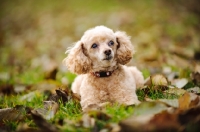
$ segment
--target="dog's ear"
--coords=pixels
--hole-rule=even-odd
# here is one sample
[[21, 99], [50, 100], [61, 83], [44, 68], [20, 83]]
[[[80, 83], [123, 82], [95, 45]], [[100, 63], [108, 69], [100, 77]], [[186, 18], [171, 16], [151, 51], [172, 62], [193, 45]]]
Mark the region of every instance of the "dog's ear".
[[87, 57], [86, 53], [84, 53], [86, 49], [84, 49], [83, 43], [80, 41], [79, 41], [75, 44], [76, 45], [65, 52], [69, 54], [68, 55], [63, 61], [63, 63], [67, 66], [68, 70], [74, 73], [79, 74], [84, 74], [88, 72], [89, 72], [89, 71], [91, 67], [91, 60]]
[[124, 64], [123, 65], [128, 63], [132, 58], [134, 51], [134, 49], [129, 36], [127, 36], [125, 32], [118, 31], [116, 32], [115, 33], [118, 45], [117, 48], [118, 48], [117, 51], [117, 60], [120, 64]]

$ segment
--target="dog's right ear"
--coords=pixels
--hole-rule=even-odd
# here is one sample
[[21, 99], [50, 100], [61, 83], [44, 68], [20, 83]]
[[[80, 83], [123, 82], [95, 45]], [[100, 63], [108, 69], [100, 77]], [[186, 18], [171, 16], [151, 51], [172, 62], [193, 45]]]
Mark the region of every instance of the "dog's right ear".
[[63, 63], [67, 66], [68, 70], [74, 73], [79, 74], [83, 74], [88, 73], [91, 67], [91, 61], [86, 55], [84, 52], [84, 50], [85, 50], [82, 42], [80, 41], [79, 41], [75, 44], [76, 45], [65, 52], [69, 54], [68, 55], [63, 61]]

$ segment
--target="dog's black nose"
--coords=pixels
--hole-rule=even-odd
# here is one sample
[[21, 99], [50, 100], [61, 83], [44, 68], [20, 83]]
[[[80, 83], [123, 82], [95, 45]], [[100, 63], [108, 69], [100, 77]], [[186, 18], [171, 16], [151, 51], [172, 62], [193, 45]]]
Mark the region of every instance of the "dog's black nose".
[[111, 50], [109, 49], [110, 50], [106, 50], [104, 51], [105, 55], [109, 55], [108, 56], [111, 54]]

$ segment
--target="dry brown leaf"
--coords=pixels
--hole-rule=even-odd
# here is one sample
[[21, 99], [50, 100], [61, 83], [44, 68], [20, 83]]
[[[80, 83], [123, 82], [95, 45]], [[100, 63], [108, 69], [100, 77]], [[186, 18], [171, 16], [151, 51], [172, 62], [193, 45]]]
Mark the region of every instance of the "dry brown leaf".
[[34, 127], [30, 127], [28, 123], [19, 123], [19, 124], [16, 129], [16, 132], [40, 132], [42, 131], [37, 129], [39, 128]]
[[195, 107], [200, 105], [200, 97], [195, 94], [186, 92], [183, 96], [179, 98], [179, 109], [181, 109], [185, 110], [190, 108]]
[[[69, 92], [66, 92], [60, 89], [58, 89], [57, 88], [56, 93], [58, 97], [58, 99], [59, 99], [63, 101], [63, 103], [64, 103], [68, 102], [69, 98]], [[58, 102], [59, 100], [56, 101]]]
[[90, 117], [88, 114], [84, 114], [82, 117], [81, 121], [80, 121], [83, 127], [90, 128], [88, 127], [93, 127], [95, 124], [95, 119]]
[[[120, 124], [114, 123], [110, 123], [106, 125], [106, 127], [105, 132], [109, 132], [107, 131], [112, 132], [120, 132], [121, 128], [119, 125]], [[104, 132], [102, 130], [99, 132]]]
[[200, 73], [200, 65], [196, 64], [194, 70], [194, 72], [196, 72]]
[[57, 103], [53, 101], [45, 101], [43, 102], [44, 104], [44, 108], [40, 108], [33, 110], [34, 112], [39, 114], [45, 118], [45, 119], [49, 120], [53, 118], [57, 112], [57, 111], [59, 107], [58, 103]]
[[33, 98], [38, 97], [36, 96], [40, 94], [41, 93], [37, 90], [35, 91], [29, 92], [29, 93], [24, 95], [20, 97], [20, 101], [26, 101], [30, 102]]
[[78, 126], [82, 126], [86, 128], [92, 128], [96, 130], [97, 129], [98, 129], [96, 122], [98, 120], [105, 121], [107, 121], [112, 118], [107, 114], [101, 111], [97, 110], [91, 110], [89, 111], [84, 113], [82, 117], [77, 123]]
[[85, 108], [84, 108], [83, 112], [88, 112], [92, 110], [101, 110], [101, 107], [97, 104], [91, 104], [89, 105]]
[[179, 111], [179, 116], [178, 114], [179, 121], [181, 124], [182, 125], [183, 125], [186, 130], [188, 126], [190, 128], [187, 130], [194, 131], [199, 131], [200, 129], [200, 124], [199, 126], [200, 122], [200, 111], [199, 113], [200, 109], [200, 106], [196, 106], [198, 107], [194, 107], [189, 109], [182, 112], [183, 111]]
[[137, 117], [127, 120], [120, 122], [121, 130], [123, 132], [137, 131], [138, 132], [146, 132], [163, 131], [175, 131], [182, 130], [180, 124], [177, 119], [177, 115], [171, 114], [166, 111], [163, 111], [163, 112], [153, 115], [149, 115]]
[[165, 93], [174, 94], [180, 96], [182, 96], [186, 91], [186, 90], [178, 88], [169, 88], [169, 89], [164, 91]]
[[191, 76], [192, 80], [196, 85], [200, 86], [200, 72], [192, 72]]
[[56, 90], [56, 94], [51, 95], [48, 99], [49, 100], [56, 101], [54, 102], [61, 103], [60, 101], [62, 101], [63, 105], [64, 104], [70, 100], [72, 100], [76, 102], [76, 103], [80, 103], [80, 96], [74, 93], [69, 89], [68, 88], [64, 90], [60, 89], [56, 89], [55, 92]]
[[101, 111], [97, 110], [92, 110], [88, 112], [88, 114], [89, 116], [99, 120], [107, 121], [107, 120], [111, 119], [111, 116]]
[[190, 101], [190, 97], [189, 93], [186, 92], [183, 96], [179, 98], [179, 108], [182, 109], [188, 109], [189, 107]]
[[155, 102], [143, 102], [137, 106], [136, 106], [134, 110], [134, 114], [130, 117], [126, 119], [121, 121], [120, 123], [121, 129], [121, 131], [145, 131], [146, 129], [146, 125], [154, 116], [156, 114], [169, 109], [170, 107], [165, 103], [159, 102], [153, 101]]
[[192, 87], [194, 88], [190, 88], [186, 90], [186, 91], [197, 94], [200, 94], [200, 88], [198, 87]]
[[54, 132], [58, 132], [58, 128], [57, 128], [52, 124], [51, 124], [44, 119], [41, 115], [36, 112], [38, 111], [31, 111], [31, 114], [34, 121], [37, 126], [43, 131]]
[[160, 74], [156, 74], [152, 76], [150, 76], [150, 78], [152, 85], [164, 85], [164, 86], [168, 85], [168, 81], [166, 77], [164, 75]]
[[32, 86], [31, 89], [32, 90], [38, 90], [40, 92], [44, 92], [49, 91], [49, 92], [54, 94], [56, 89], [59, 89], [57, 88], [61, 85], [56, 81], [52, 80], [47, 80], [43, 81], [37, 84]]
[[4, 123], [4, 121], [16, 121], [23, 120], [26, 116], [26, 114], [30, 108], [24, 107], [26, 106], [18, 105], [13, 108], [10, 108], [0, 109], [0, 124]]
[[15, 93], [14, 92], [14, 86], [10, 84], [1, 84], [0, 87], [0, 93], [2, 93], [8, 95]]
[[167, 86], [169, 83], [167, 79], [164, 75], [160, 74], [156, 74], [154, 75], [153, 75], [149, 77], [145, 80], [145, 85], [152, 86], [152, 85], [157, 86], [157, 85], [162, 86]]
[[[197, 98], [193, 95], [192, 103], [190, 103], [189, 108], [185, 110], [186, 109], [174, 109], [172, 113], [172, 111], [168, 112], [167, 110], [162, 111], [152, 115], [134, 116], [120, 122], [121, 130], [121, 131], [125, 132], [134, 131], [140, 132], [165, 131], [189, 131], [187, 130], [194, 131], [199, 131], [200, 127], [199, 125], [200, 121], [200, 107], [199, 103], [197, 106]], [[184, 96], [191, 98], [189, 94], [189, 93]], [[149, 111], [149, 109], [144, 109], [147, 111]], [[192, 106], [196, 106], [194, 107], [190, 107], [190, 105]]]
[[149, 122], [146, 126], [146, 130], [149, 131], [177, 131], [181, 129], [180, 124], [177, 119], [177, 115], [168, 113], [167, 111], [163, 111], [163, 112], [156, 114]]

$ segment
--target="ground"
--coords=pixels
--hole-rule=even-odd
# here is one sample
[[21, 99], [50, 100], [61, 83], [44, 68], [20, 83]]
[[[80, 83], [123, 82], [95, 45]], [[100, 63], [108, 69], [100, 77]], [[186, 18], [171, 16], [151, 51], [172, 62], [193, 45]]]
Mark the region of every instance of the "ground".
[[[131, 130], [140, 131], [154, 131], [153, 126], [159, 126], [156, 131], [166, 129], [171, 130], [188, 131], [192, 130], [196, 131], [200, 129], [197, 125], [200, 121], [198, 112], [199, 108], [200, 78], [200, 48], [199, 11], [196, 7], [198, 1], [193, 0], [189, 2], [182, 0], [176, 2], [170, 1], [147, 0], [135, 1], [106, 0], [96, 1], [89, 0], [85, 1], [75, 1], [71, 0], [51, 1], [46, 0], [42, 1], [36, 0], [24, 1], [20, 0], [12, 1], [0, 1], [0, 91], [0, 130], [5, 131], [19, 131], [33, 129], [39, 131], [45, 130], [54, 131], [123, 131]], [[78, 97], [70, 92], [70, 87], [76, 75], [70, 73], [62, 63], [62, 61], [66, 56], [65, 52], [67, 48], [80, 39], [84, 31], [98, 25], [104, 25], [111, 28], [115, 31], [120, 30], [127, 32], [136, 50], [133, 60], [128, 65], [136, 65], [142, 72], [147, 81], [144, 87], [136, 92], [142, 104], [138, 106], [123, 106], [116, 104], [108, 104], [101, 108], [92, 107], [90, 112], [82, 113]], [[142, 125], [140, 119], [145, 120], [145, 129]], [[169, 125], [159, 125], [162, 121]], [[167, 122], [169, 117], [172, 123]], [[190, 118], [191, 122], [184, 121]], [[174, 112], [169, 112], [170, 108]], [[135, 126], [132, 122], [137, 122]], [[144, 118], [143, 115], [149, 115]], [[195, 116], [191, 115], [192, 112]]]

